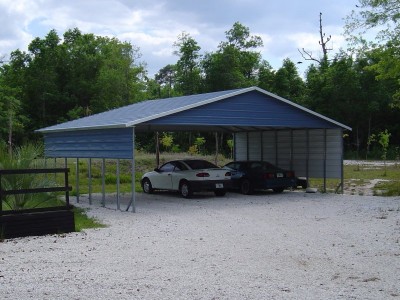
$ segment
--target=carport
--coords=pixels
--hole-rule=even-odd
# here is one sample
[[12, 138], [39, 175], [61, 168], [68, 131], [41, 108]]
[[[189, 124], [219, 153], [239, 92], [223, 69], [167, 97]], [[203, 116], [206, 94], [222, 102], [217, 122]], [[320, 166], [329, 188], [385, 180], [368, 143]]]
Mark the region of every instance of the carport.
[[[127, 211], [131, 205], [135, 212], [135, 192], [134, 188], [135, 170], [135, 133], [150, 131], [200, 131], [232, 133], [234, 137], [234, 160], [258, 159], [270, 161], [280, 167], [293, 169], [298, 176], [320, 178], [340, 178], [343, 191], [343, 130], [351, 130], [351, 128], [276, 95], [256, 87], [155, 100], [148, 100], [94, 115], [37, 130], [44, 135], [45, 158], [76, 158], [78, 168], [80, 159], [89, 159], [89, 180], [90, 178], [90, 161], [94, 158], [102, 159], [104, 168], [105, 159], [117, 159], [117, 178], [119, 174], [119, 159], [131, 159], [132, 195]], [[79, 201], [79, 185], [77, 185], [77, 201]], [[103, 173], [103, 204], [104, 202], [104, 171]], [[117, 180], [117, 202], [119, 193]], [[89, 200], [91, 190], [89, 186]]]

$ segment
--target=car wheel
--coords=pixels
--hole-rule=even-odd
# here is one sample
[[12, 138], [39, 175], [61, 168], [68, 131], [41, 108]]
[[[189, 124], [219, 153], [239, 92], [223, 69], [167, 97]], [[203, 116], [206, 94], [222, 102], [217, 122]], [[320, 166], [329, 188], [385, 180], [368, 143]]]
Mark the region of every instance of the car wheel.
[[180, 184], [180, 193], [182, 197], [187, 198], [191, 197], [192, 193], [189, 183], [186, 181], [185, 181]]
[[152, 194], [154, 190], [153, 191], [152, 185], [149, 179], [148, 178], [144, 178], [146, 179], [143, 179], [142, 184], [142, 188], [144, 192], [145, 193]]
[[284, 190], [284, 188], [275, 188], [272, 190], [276, 193], [282, 193]]
[[226, 194], [226, 190], [215, 190], [214, 192], [216, 196], [221, 197], [225, 195]]
[[252, 187], [250, 181], [248, 179], [244, 179], [241, 183], [240, 189], [241, 193], [247, 195], [252, 193]]

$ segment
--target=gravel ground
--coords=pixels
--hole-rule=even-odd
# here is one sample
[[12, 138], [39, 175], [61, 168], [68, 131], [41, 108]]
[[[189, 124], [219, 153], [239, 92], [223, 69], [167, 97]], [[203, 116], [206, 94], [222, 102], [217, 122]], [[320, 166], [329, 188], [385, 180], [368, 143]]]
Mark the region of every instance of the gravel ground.
[[[0, 299], [266, 299], [400, 299], [400, 197], [385, 198], [381, 197], [306, 193], [302, 192], [265, 193], [249, 196], [231, 193], [220, 199], [204, 193], [186, 201], [174, 194], [137, 195], [137, 213], [118, 211], [93, 204], [87, 213], [107, 224], [107, 228], [87, 230], [79, 233], [10, 239], [0, 243]], [[83, 197], [79, 206], [89, 207]], [[111, 195], [106, 201], [112, 202]]]

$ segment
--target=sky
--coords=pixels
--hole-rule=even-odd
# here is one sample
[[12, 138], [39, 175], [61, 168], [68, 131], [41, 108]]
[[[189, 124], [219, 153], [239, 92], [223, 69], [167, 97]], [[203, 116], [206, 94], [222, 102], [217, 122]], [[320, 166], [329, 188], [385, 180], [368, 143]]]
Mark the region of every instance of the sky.
[[331, 53], [337, 52], [341, 48], [346, 49], [346, 41], [343, 35], [345, 18], [355, 7], [359, 0], [191, 0], [14, 0], [0, 0], [0, 58], [6, 60], [11, 51], [18, 49], [26, 51], [29, 44], [35, 37], [44, 38], [50, 30], [55, 29], [61, 38], [66, 30], [77, 27], [84, 33], [91, 33], [101, 36], [115, 37], [124, 42], [126, 41], [139, 48], [142, 55], [140, 60], [146, 63], [148, 72], [151, 77], [167, 64], [175, 64], [178, 58], [173, 52], [175, 48], [172, 46], [182, 32], [186, 32], [198, 42], [202, 54], [216, 51], [220, 42], [226, 39], [226, 33], [233, 25], [237, 21], [249, 28], [251, 35], [257, 35], [262, 38], [264, 46], [258, 50], [274, 69], [281, 67], [283, 59], [288, 58], [295, 62], [304, 62], [297, 65], [302, 76], [310, 62], [303, 59], [298, 50], [304, 48], [317, 57], [321, 55], [321, 49], [319, 45], [319, 14], [322, 13], [323, 31], [332, 36], [328, 46], [333, 49]]

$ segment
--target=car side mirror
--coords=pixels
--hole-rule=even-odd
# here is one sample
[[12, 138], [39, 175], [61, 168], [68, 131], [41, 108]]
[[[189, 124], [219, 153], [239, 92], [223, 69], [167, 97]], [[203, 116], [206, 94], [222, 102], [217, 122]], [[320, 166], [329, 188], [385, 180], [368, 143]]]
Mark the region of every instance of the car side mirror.
[[160, 169], [159, 168], [155, 168], [154, 171], [158, 173], [160, 172]]

